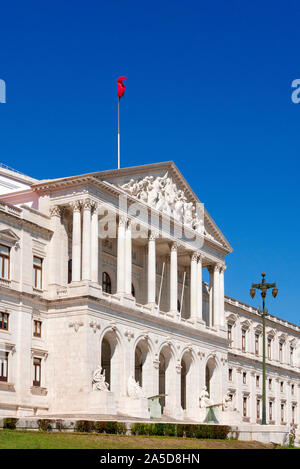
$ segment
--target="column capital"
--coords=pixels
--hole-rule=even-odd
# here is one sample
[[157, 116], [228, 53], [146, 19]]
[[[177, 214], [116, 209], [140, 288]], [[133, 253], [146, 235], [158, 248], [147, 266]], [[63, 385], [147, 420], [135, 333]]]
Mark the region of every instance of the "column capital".
[[93, 201], [91, 203], [91, 210], [94, 215], [98, 210], [99, 206], [99, 204], [97, 202]]
[[191, 261], [197, 261], [198, 259], [198, 253], [196, 251], [192, 251], [191, 253], [190, 251], [190, 257]]
[[92, 209], [94, 202], [92, 201], [88, 198], [84, 200], [83, 203], [83, 209], [86, 210], [92, 210]]
[[159, 236], [159, 232], [157, 231], [151, 230], [149, 233], [148, 240], [151, 241], [155, 241]]
[[179, 244], [176, 242], [174, 242], [170, 244], [170, 251], [176, 251], [178, 250]]
[[201, 252], [197, 252], [197, 260], [198, 262], [202, 262], [204, 260], [204, 256]]
[[119, 215], [119, 225], [126, 227], [128, 220], [128, 218], [127, 217], [123, 215]]
[[80, 200], [76, 200], [71, 202], [70, 201], [69, 205], [72, 209], [74, 211], [79, 211], [81, 210], [82, 202]]
[[61, 217], [61, 216], [63, 212], [63, 207], [61, 206], [56, 205], [51, 207], [50, 208], [50, 216], [52, 217], [54, 216]]

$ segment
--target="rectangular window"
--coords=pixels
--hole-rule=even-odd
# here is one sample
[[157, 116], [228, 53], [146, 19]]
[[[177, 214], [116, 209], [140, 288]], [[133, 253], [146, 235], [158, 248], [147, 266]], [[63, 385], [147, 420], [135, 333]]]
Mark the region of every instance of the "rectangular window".
[[4, 330], [8, 330], [8, 322], [9, 314], [1, 312], [0, 315], [0, 329]]
[[34, 288], [41, 289], [42, 289], [42, 259], [38, 257], [34, 256], [33, 259], [33, 284]]
[[255, 336], [255, 354], [258, 355], [259, 355], [259, 334], [256, 333]]
[[291, 394], [294, 395], [294, 384], [292, 384], [291, 387]]
[[290, 365], [293, 365], [293, 356], [294, 348], [292, 347], [290, 347]]
[[243, 417], [247, 417], [247, 397], [243, 397]]
[[256, 387], [259, 387], [260, 383], [260, 377], [258, 374], [256, 377]]
[[34, 320], [34, 331], [33, 333], [34, 337], [41, 337], [41, 334], [42, 322], [37, 320]]
[[271, 338], [268, 338], [267, 347], [267, 356], [270, 361], [271, 358]]
[[242, 351], [245, 352], [246, 352], [246, 330], [244, 329], [242, 329]]
[[284, 383], [282, 380], [280, 383], [280, 392], [284, 392]]
[[0, 351], [0, 381], [4, 381], [7, 382], [8, 380], [8, 352], [6, 352]]
[[285, 412], [284, 405], [282, 402], [281, 407], [281, 423], [284, 423], [285, 419]]
[[279, 361], [282, 362], [283, 350], [283, 343], [281, 342], [279, 342]]
[[247, 373], [245, 372], [243, 372], [243, 384], [246, 384], [247, 380]]
[[269, 421], [272, 421], [273, 419], [273, 404], [271, 400], [269, 403]]
[[228, 324], [228, 331], [227, 329], [228, 334], [226, 335], [228, 335], [229, 345], [231, 348], [232, 334], [232, 325], [230, 324]]
[[9, 273], [10, 261], [10, 248], [6, 246], [0, 244], [0, 277], [8, 280], [10, 272]]
[[257, 399], [256, 406], [256, 415], [257, 419], [260, 419], [260, 399]]
[[294, 405], [292, 405], [292, 423], [295, 424], [295, 410], [296, 406]]
[[272, 390], [272, 379], [270, 379], [268, 380], [269, 384], [269, 390]]
[[33, 386], [41, 387], [41, 359], [37, 358], [34, 358], [33, 361], [34, 373]]
[[228, 377], [229, 381], [232, 381], [232, 370], [230, 367], [228, 370]]

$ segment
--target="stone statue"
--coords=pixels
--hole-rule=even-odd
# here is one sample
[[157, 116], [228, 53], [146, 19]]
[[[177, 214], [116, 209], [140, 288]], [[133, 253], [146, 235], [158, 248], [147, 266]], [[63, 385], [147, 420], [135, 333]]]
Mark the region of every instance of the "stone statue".
[[128, 380], [128, 396], [134, 398], [140, 398], [145, 397], [143, 390], [141, 387], [131, 375]]
[[109, 391], [109, 385], [105, 380], [105, 371], [104, 369], [102, 373], [102, 368], [99, 364], [93, 374], [92, 385], [93, 383], [93, 389], [96, 390], [94, 389], [101, 391]]
[[226, 411], [233, 411], [234, 409], [232, 396], [228, 391], [223, 398], [222, 402], [223, 404], [223, 410]]
[[208, 406], [212, 405], [212, 401], [209, 398], [209, 394], [206, 386], [204, 386], [200, 394], [199, 398], [200, 404], [200, 408], [204, 408]]

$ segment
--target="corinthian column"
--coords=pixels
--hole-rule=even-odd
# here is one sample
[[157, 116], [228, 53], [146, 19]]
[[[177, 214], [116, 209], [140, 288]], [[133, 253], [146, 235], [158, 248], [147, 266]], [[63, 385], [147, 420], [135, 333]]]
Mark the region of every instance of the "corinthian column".
[[81, 274], [81, 204], [78, 200], [70, 204], [72, 208], [73, 212], [73, 222], [72, 245], [72, 281], [80, 281], [81, 277], [80, 272]]
[[176, 314], [177, 312], [178, 290], [178, 276], [177, 253], [177, 247], [178, 249], [177, 243], [173, 243], [171, 246], [170, 251], [171, 249], [170, 256], [170, 312]]
[[148, 304], [153, 305], [156, 303], [156, 243], [157, 233], [151, 232], [149, 237], [148, 244], [148, 290], [147, 288], [148, 294]]
[[121, 216], [119, 218], [118, 228], [117, 251], [117, 293], [122, 294], [125, 292], [125, 230], [127, 221], [125, 217]]
[[220, 268], [218, 264], [214, 266], [213, 275], [213, 325], [215, 326], [219, 325], [219, 301], [220, 303], [219, 297], [219, 293], [220, 289], [219, 284], [219, 272]]
[[220, 290], [219, 295], [220, 295], [219, 314], [219, 322], [220, 326], [224, 326], [225, 324], [225, 320], [224, 301], [224, 273], [226, 269], [226, 268], [223, 264], [220, 268], [220, 273], [219, 284]]
[[60, 285], [61, 283], [61, 268], [60, 270], [61, 262], [61, 223], [62, 207], [58, 206], [54, 206], [50, 208], [51, 226], [53, 233], [50, 243], [49, 249], [50, 253], [50, 259], [49, 280], [49, 284], [53, 284]]
[[197, 264], [197, 318], [201, 323], [203, 320], [203, 315], [202, 290], [202, 255], [200, 254], [198, 255]]
[[91, 261], [91, 214], [92, 202], [88, 199], [86, 199], [83, 204], [83, 224], [82, 247], [82, 280], [90, 281]]
[[132, 239], [131, 224], [131, 220], [128, 220], [125, 227], [125, 292], [126, 294], [131, 295], [132, 280]]
[[91, 219], [91, 281], [95, 283], [98, 283], [98, 254], [99, 256], [98, 249], [98, 206], [96, 203], [93, 208]]
[[196, 319], [197, 317], [197, 259], [198, 255], [195, 251], [191, 256], [190, 273], [190, 318], [192, 319]]

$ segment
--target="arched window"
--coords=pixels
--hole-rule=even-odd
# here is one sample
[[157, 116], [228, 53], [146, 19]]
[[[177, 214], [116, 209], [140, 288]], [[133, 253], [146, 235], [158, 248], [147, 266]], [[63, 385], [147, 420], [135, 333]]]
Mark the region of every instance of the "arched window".
[[102, 275], [102, 288], [104, 292], [111, 294], [111, 279], [108, 273], [107, 272], [103, 272]]
[[177, 300], [177, 310], [179, 313], [181, 308], [181, 304], [180, 300]]
[[135, 288], [133, 284], [131, 286], [131, 293], [134, 298], [135, 296]]

